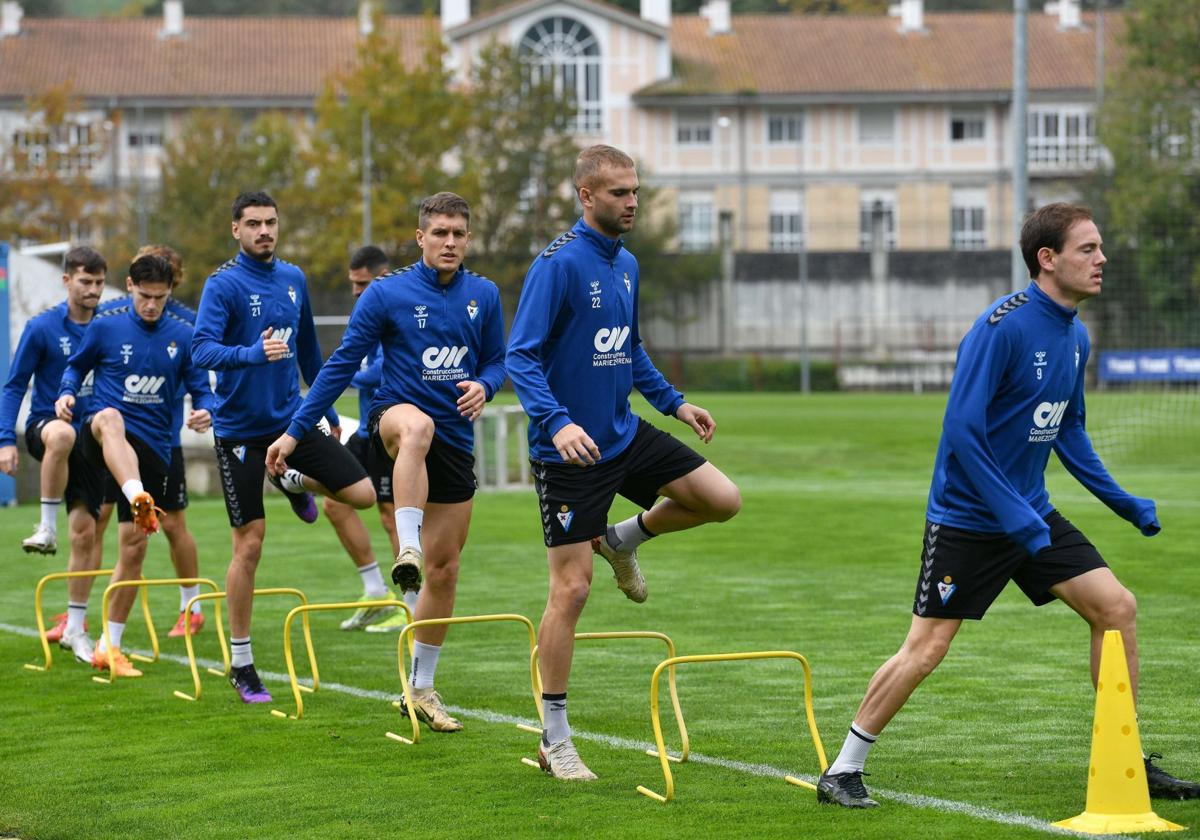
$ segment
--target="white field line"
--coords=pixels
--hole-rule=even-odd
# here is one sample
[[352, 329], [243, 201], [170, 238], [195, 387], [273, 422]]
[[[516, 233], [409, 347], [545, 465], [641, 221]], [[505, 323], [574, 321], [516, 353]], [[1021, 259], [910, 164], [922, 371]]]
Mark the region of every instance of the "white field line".
[[[993, 823], [1016, 826], [1048, 834], [1087, 838], [1095, 836], [1062, 829], [1035, 817], [1007, 812], [963, 802], [872, 787], [869, 791], [873, 797], [887, 799], [917, 808], [956, 813]], [[765, 764], [749, 763], [691, 752], [688, 762], [715, 766], [727, 770], [754, 776], [780, 779], [787, 774], [815, 783], [816, 777]], [[495, 724], [539, 726], [539, 721], [482, 709], [470, 709], [447, 704], [447, 708], [456, 715]], [[602, 744], [612, 748], [640, 752], [654, 748], [656, 744], [599, 733], [572, 730], [572, 738]], [[401, 699], [401, 694], [368, 689], [322, 680], [321, 691], [331, 691], [366, 699], [390, 702]], [[0, 622], [0, 630], [16, 635], [37, 639], [37, 630]], [[288, 674], [260, 670], [262, 681], [290, 685]], [[160, 659], [188, 666], [188, 659], [184, 656], [160, 651]], [[225, 663], [198, 657], [198, 667], [222, 668]], [[152, 651], [132, 649], [127, 651], [149, 656]], [[311, 684], [311, 680], [299, 679], [300, 684]], [[1120, 840], [1121, 835], [1105, 835]]]

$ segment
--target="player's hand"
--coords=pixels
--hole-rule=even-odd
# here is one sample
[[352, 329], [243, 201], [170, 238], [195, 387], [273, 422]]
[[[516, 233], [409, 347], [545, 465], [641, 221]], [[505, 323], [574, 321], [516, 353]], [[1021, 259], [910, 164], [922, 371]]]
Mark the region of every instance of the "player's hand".
[[268, 327], [262, 334], [263, 342], [262, 344], [265, 356], [268, 362], [273, 362], [284, 358], [288, 352], [288, 346], [286, 342], [280, 339], [274, 338], [270, 338], [274, 332], [274, 327]]
[[284, 433], [274, 442], [269, 447], [266, 454], [266, 467], [273, 475], [280, 476], [287, 470], [286, 457], [293, 453], [298, 443], [297, 439], [288, 434]]
[[709, 412], [702, 408], [685, 402], [676, 410], [675, 417], [692, 428], [701, 440], [706, 444], [710, 442], [716, 430], [716, 424]]
[[558, 431], [553, 437], [553, 443], [563, 461], [581, 466], [591, 466], [602, 456], [595, 443], [579, 424], [569, 423]]
[[55, 411], [57, 418], [65, 422], [71, 422], [73, 415], [72, 409], [75, 403], [75, 396], [68, 394], [59, 397], [55, 403]]
[[212, 426], [212, 420], [210, 412], [206, 409], [190, 410], [186, 423], [186, 427], [197, 433], [204, 433]]
[[329, 434], [335, 441], [341, 442], [341, 432], [342, 430], [340, 426], [329, 425]]
[[482, 383], [475, 381], [463, 381], [455, 384], [457, 388], [464, 393], [457, 399], [457, 407], [461, 415], [468, 420], [473, 421], [481, 414], [486, 402], [486, 392]]
[[0, 446], [0, 472], [9, 475], [15, 475], [19, 461], [18, 449], [15, 445]]

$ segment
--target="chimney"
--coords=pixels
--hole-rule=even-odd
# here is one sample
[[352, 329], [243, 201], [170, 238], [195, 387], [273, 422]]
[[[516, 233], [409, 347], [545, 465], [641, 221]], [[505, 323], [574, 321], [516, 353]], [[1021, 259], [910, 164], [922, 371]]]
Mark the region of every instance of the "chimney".
[[640, 0], [640, 15], [643, 20], [668, 28], [671, 23], [671, 7], [670, 0]]
[[443, 33], [447, 30], [465, 23], [470, 19], [470, 0], [441, 0], [441, 26]]
[[1044, 9], [1045, 13], [1049, 15], [1057, 14], [1059, 19], [1058, 26], [1060, 31], [1082, 29], [1081, 7], [1080, 0], [1056, 0], [1045, 4]]
[[731, 33], [731, 0], [709, 0], [699, 8], [699, 14], [709, 22], [709, 35], [712, 36]]
[[921, 33], [926, 32], [923, 22], [924, 0], [899, 0], [901, 1], [888, 7], [888, 14], [893, 17], [899, 17], [900, 24], [897, 30], [901, 33], [916, 32]]
[[23, 10], [19, 2], [12, 0], [5, 0], [0, 7], [0, 38], [20, 36], [21, 28], [20, 24], [23, 17]]
[[374, 4], [369, 0], [361, 0], [358, 9], [358, 27], [359, 35], [364, 38], [369, 37], [374, 31]]
[[163, 27], [160, 33], [160, 37], [165, 39], [182, 37], [184, 33], [184, 13], [183, 0], [165, 0], [163, 7]]

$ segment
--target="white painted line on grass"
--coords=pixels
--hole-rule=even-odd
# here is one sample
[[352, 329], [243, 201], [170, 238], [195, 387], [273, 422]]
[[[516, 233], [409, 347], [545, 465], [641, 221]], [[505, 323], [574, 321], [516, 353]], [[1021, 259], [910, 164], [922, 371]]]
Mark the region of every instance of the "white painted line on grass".
[[[1048, 834], [1082, 837], [1095, 836], [1062, 829], [1040, 819], [1017, 813], [1011, 813], [963, 802], [872, 787], [870, 792], [873, 797], [887, 799], [917, 808], [956, 813], [993, 823], [1021, 827]], [[787, 774], [815, 783], [816, 777], [765, 764], [749, 763], [691, 752], [688, 762], [713, 766], [743, 774], [780, 779]], [[572, 730], [572, 738], [606, 745], [611, 748], [640, 752], [655, 748], [655, 744], [606, 734]], [[455, 714], [489, 723], [538, 726], [540, 721], [481, 709], [470, 709], [447, 704], [448, 710]], [[369, 689], [322, 680], [321, 691], [331, 691], [361, 698], [389, 702], [401, 699], [401, 694]], [[37, 630], [0, 622], [0, 630], [17, 635], [37, 639]], [[262, 681], [290, 685], [288, 674], [260, 670]], [[176, 654], [160, 652], [160, 659], [188, 666], [188, 658]], [[224, 662], [197, 658], [198, 667], [223, 668]], [[132, 649], [128, 651], [149, 657], [153, 651]], [[311, 680], [299, 679], [299, 683], [311, 685]], [[1121, 835], [1105, 835], [1121, 840]]]

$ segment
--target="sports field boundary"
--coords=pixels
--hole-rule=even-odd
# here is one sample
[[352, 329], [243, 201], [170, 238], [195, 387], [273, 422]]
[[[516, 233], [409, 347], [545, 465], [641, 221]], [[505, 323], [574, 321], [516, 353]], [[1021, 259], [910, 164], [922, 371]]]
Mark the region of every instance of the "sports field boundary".
[[[959, 814], [990, 823], [1026, 828], [1037, 832], [1060, 836], [1089, 837], [1093, 836], [1060, 828], [1046, 821], [1022, 814], [1002, 811], [964, 802], [872, 787], [871, 796], [916, 808]], [[717, 767], [741, 774], [779, 779], [786, 775], [793, 775], [814, 783], [817, 777], [770, 765], [751, 763], [707, 755], [693, 751], [689, 756], [689, 762]], [[641, 753], [655, 748], [655, 744], [606, 734], [573, 729], [572, 738]], [[510, 725], [522, 724], [536, 726], [539, 721], [482, 709], [472, 709], [447, 704], [447, 709], [456, 715], [487, 723]], [[359, 698], [387, 702], [399, 701], [403, 695], [322, 680], [320, 690], [340, 693]], [[0, 631], [33, 639], [38, 638], [38, 632], [33, 628], [0, 622]], [[261, 670], [259, 674], [264, 682], [291, 685], [287, 674]], [[185, 656], [160, 651], [159, 659], [186, 667], [190, 663]], [[202, 667], [223, 668], [224, 663], [197, 657], [197, 664]], [[151, 651], [130, 648], [129, 652], [150, 656]], [[1121, 840], [1126, 835], [1104, 835]], [[300, 684], [312, 682], [301, 678]]]

